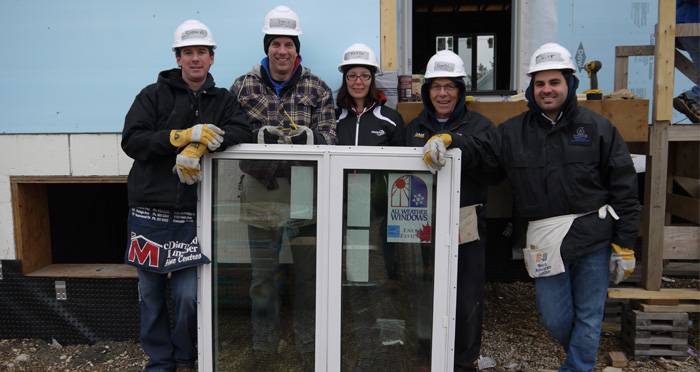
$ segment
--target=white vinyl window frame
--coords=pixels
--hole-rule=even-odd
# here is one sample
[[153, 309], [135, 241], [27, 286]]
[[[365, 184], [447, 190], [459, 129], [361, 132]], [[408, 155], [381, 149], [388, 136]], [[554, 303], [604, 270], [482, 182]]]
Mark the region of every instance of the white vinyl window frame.
[[[297, 160], [317, 162], [317, 237], [315, 347], [315, 371], [340, 372], [341, 319], [342, 233], [343, 213], [329, 213], [343, 209], [343, 184], [344, 170], [368, 170], [429, 171], [423, 162], [422, 149], [405, 147], [319, 146], [244, 144], [206, 156], [202, 159], [203, 177], [199, 187], [198, 219], [198, 235], [202, 252], [211, 258], [212, 250], [212, 187], [214, 183], [211, 172], [213, 159]], [[447, 163], [437, 174], [435, 229], [435, 265], [434, 269], [432, 351], [431, 371], [451, 371], [453, 367], [457, 273], [461, 154], [459, 150], [450, 150], [447, 154]], [[198, 268], [198, 369], [204, 371], [213, 371], [214, 331], [213, 326], [212, 267], [209, 263]], [[336, 247], [336, 249], [323, 249], [323, 247]]]

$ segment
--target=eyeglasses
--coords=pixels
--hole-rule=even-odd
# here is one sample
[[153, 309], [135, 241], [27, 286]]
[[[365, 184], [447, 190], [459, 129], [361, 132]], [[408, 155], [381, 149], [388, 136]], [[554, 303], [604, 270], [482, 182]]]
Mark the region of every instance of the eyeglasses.
[[431, 85], [430, 90], [437, 93], [443, 90], [447, 93], [454, 93], [457, 89], [457, 88], [454, 84], [439, 85], [435, 84], [437, 85]]
[[351, 82], [360, 79], [363, 81], [368, 81], [372, 78], [371, 74], [368, 73], [358, 74], [360, 75], [352, 73], [346, 75], [346, 80]]

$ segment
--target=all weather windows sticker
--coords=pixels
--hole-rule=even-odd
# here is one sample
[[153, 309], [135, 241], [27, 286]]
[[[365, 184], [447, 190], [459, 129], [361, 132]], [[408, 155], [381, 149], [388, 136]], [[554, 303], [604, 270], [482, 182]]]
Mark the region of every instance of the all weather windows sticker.
[[387, 242], [414, 243], [430, 243], [432, 234], [432, 209], [433, 175], [428, 173], [418, 173], [414, 174], [389, 174], [388, 207]]

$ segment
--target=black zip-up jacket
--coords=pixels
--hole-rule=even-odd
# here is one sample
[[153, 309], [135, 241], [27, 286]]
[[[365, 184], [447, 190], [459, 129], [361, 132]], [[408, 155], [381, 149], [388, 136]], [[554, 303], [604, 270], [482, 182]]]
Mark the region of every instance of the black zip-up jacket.
[[[595, 213], [576, 219], [564, 240], [561, 253], [564, 258], [580, 256], [608, 246], [612, 241], [623, 247], [633, 248], [638, 234], [640, 204], [637, 197], [637, 178], [633, 163], [624, 140], [614, 126], [602, 116], [578, 105], [574, 95], [570, 93], [560, 117], [555, 126], [534, 103], [534, 97], [530, 91], [530, 110], [508, 120], [498, 127], [499, 136], [495, 146], [487, 145], [486, 158], [493, 159], [496, 154], [512, 185], [516, 215], [529, 221], [561, 215], [583, 213], [596, 210], [606, 204], [611, 205], [620, 217], [616, 222], [610, 215], [603, 221]], [[467, 152], [462, 157], [481, 156], [474, 152]], [[484, 150], [474, 147], [477, 152]]]
[[170, 131], [174, 129], [185, 129], [201, 123], [213, 124], [225, 131], [224, 140], [219, 150], [235, 144], [251, 141], [251, 130], [244, 113], [228, 90], [221, 88], [216, 88], [212, 76], [208, 75], [206, 81], [198, 92], [193, 92], [182, 78], [180, 68], [160, 72], [156, 83], [146, 86], [136, 97], [125, 119], [121, 145], [125, 153], [134, 160], [128, 179], [128, 198], [130, 207], [154, 207], [178, 210], [195, 210], [197, 200], [196, 191], [197, 185], [188, 185], [180, 182], [178, 176], [173, 171], [177, 154], [181, 149], [175, 148], [170, 142]]
[[400, 114], [396, 111], [381, 104], [376, 103], [358, 115], [353, 109], [339, 108], [336, 111], [336, 139], [338, 145], [383, 146], [399, 146], [403, 144], [403, 132], [404, 122]]
[[[467, 110], [466, 104], [458, 105], [444, 126], [436, 121], [432, 105], [427, 105], [417, 118], [410, 122], [406, 128], [405, 135], [405, 145], [413, 147], [422, 147], [433, 135], [441, 133], [449, 133], [452, 138], [452, 142], [448, 149], [459, 148], [464, 152], [467, 148], [477, 146], [477, 143], [493, 141], [497, 131], [490, 120], [478, 113]], [[502, 177], [497, 164], [492, 159], [488, 162], [480, 162], [477, 157], [470, 158], [462, 156], [460, 196], [460, 207], [476, 204], [486, 204], [487, 191], [488, 185], [496, 184]], [[458, 96], [458, 102], [464, 102], [464, 92]], [[425, 93], [424, 100], [429, 98]]]

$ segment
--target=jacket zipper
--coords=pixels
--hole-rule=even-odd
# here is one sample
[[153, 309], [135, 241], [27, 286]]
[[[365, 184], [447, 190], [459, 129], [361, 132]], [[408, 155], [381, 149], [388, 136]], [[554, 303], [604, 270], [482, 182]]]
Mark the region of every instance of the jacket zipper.
[[359, 130], [360, 120], [362, 113], [358, 114], [357, 113], [355, 136], [355, 146], [358, 146], [359, 142]]
[[[200, 106], [201, 96], [200, 92], [192, 92], [193, 98], [194, 119], [193, 121], [195, 124], [199, 122], [199, 110]], [[181, 182], [178, 182], [176, 193], [176, 198], [175, 203], [176, 209], [180, 209], [183, 186]], [[205, 92], [207, 91], [202, 91]]]
[[[370, 106], [372, 107], [365, 107], [362, 112], [358, 114], [356, 111], [355, 113], [357, 117], [356, 121], [355, 140], [355, 146], [359, 146], [359, 129], [361, 117], [364, 113], [368, 112], [374, 105]], [[354, 112], [356, 110], [352, 109], [350, 109]]]

